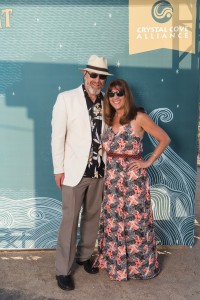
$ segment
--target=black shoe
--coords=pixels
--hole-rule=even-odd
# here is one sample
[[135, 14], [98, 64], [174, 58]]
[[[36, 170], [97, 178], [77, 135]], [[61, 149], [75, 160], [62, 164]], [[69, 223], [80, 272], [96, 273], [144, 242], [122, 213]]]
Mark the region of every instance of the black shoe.
[[93, 267], [93, 264], [89, 258], [88, 260], [87, 260], [83, 262], [82, 262], [78, 260], [76, 260], [77, 264], [82, 265], [84, 266], [84, 270], [89, 273], [91, 274], [95, 274], [99, 272], [99, 268], [95, 267]]
[[71, 275], [63, 276], [65, 275], [60, 275], [56, 276], [58, 286], [62, 289], [65, 290], [73, 290], [74, 288], [74, 283], [72, 278]]

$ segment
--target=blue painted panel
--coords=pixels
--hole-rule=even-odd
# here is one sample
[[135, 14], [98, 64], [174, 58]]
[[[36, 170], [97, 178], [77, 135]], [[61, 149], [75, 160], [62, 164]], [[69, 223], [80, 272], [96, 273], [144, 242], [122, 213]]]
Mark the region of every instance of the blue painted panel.
[[[154, 166], [149, 169], [156, 234], [158, 243], [172, 245], [178, 244], [192, 245], [194, 241], [194, 200], [196, 173], [196, 152], [199, 88], [199, 76], [198, 53], [192, 54], [164, 49], [129, 55], [128, 26], [128, 1], [117, 0], [99, 1], [95, 0], [91, 1], [22, 1], [9, 1], [9, 7], [13, 12], [9, 15], [10, 27], [6, 27], [5, 15], [0, 14], [0, 42], [1, 46], [0, 59], [0, 169], [0, 248], [5, 249], [18, 248], [55, 248], [58, 228], [61, 216], [61, 195], [54, 182], [51, 155], [51, 113], [57, 94], [62, 91], [76, 87], [82, 82], [82, 73], [78, 70], [85, 65], [91, 54], [105, 55], [108, 59], [110, 72], [114, 74], [113, 78], [122, 78], [127, 80], [133, 91], [137, 104], [143, 106], [155, 121], [168, 132], [172, 140], [170, 146]], [[144, 142], [145, 146], [145, 157], [149, 156], [156, 142], [146, 135]], [[0, 12], [8, 7], [8, 1], [0, 1]], [[198, 23], [196, 36], [200, 29]], [[199, 2], [197, 8], [199, 12]]]

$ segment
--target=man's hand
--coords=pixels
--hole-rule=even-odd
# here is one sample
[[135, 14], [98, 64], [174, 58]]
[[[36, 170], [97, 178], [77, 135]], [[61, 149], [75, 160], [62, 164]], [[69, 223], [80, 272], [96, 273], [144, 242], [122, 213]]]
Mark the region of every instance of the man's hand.
[[62, 190], [62, 186], [64, 179], [64, 173], [60, 173], [62, 174], [55, 174], [55, 180], [56, 184], [60, 190], [61, 188]]

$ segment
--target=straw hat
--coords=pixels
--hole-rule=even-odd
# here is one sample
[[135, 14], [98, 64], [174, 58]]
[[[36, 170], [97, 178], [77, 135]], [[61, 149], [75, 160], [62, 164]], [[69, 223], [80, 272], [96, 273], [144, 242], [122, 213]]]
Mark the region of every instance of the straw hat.
[[105, 75], [113, 75], [109, 73], [108, 74], [107, 59], [104, 57], [99, 57], [96, 55], [91, 55], [88, 61], [86, 68], [82, 69], [81, 67], [80, 70], [82, 71], [86, 71], [95, 73]]

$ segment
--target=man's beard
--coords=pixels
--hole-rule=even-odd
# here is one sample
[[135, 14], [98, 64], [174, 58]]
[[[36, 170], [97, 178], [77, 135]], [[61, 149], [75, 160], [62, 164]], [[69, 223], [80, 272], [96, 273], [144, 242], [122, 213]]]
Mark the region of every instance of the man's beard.
[[94, 95], [98, 95], [101, 91], [101, 89], [100, 88], [96, 90], [95, 88], [95, 90], [90, 86], [87, 87], [90, 93], [90, 94]]
[[101, 88], [97, 89], [97, 90], [92, 88], [91, 86], [87, 84], [87, 80], [85, 80], [85, 84], [86, 90], [88, 90], [91, 95], [97, 95], [101, 92]]

